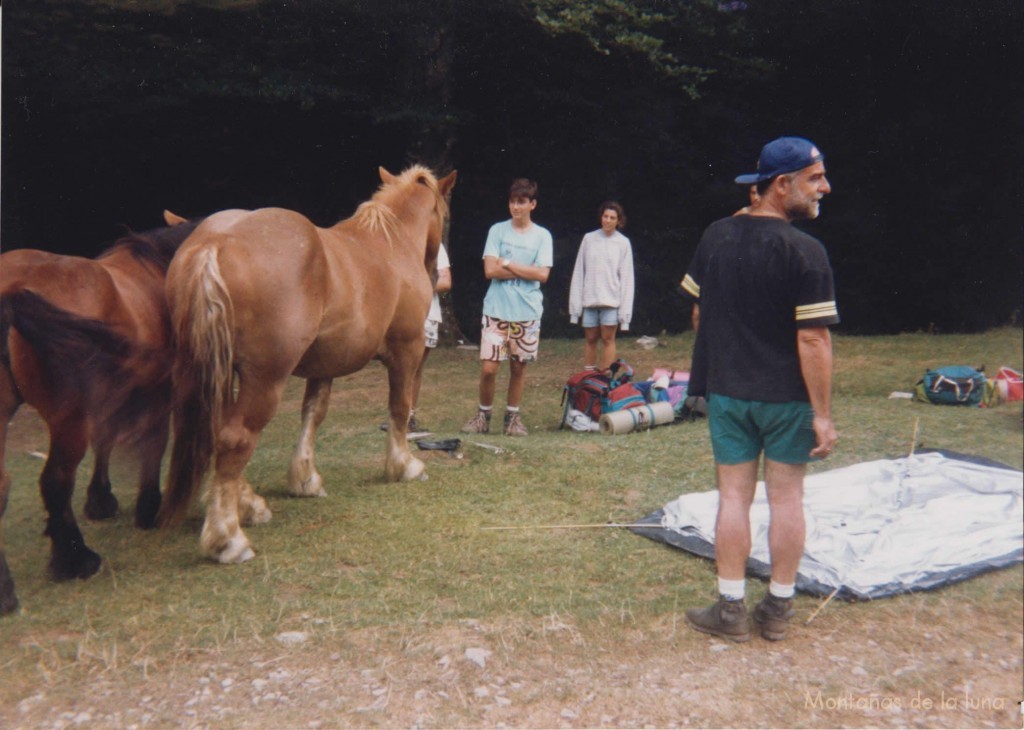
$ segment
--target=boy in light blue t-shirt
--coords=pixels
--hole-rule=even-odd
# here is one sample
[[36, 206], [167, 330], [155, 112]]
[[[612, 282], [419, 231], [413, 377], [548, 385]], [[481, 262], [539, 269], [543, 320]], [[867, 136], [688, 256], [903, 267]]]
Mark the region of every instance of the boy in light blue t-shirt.
[[526, 436], [527, 431], [519, 412], [525, 381], [526, 364], [537, 358], [543, 302], [541, 285], [547, 281], [553, 261], [553, 245], [550, 231], [532, 222], [531, 215], [537, 204], [537, 183], [531, 180], [521, 178], [513, 181], [509, 191], [510, 219], [493, 225], [490, 229], [483, 253], [484, 273], [491, 282], [484, 300], [480, 357], [482, 365], [479, 387], [479, 411], [462, 429], [466, 433], [489, 433], [497, 372], [502, 361], [509, 360], [510, 372], [504, 428], [505, 436]]

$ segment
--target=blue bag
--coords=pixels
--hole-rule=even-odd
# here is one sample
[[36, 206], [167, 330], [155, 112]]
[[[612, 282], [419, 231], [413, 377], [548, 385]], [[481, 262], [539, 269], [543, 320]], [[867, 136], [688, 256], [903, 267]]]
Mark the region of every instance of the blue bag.
[[947, 366], [927, 371], [915, 387], [915, 399], [924, 402], [943, 405], [957, 405], [978, 406], [982, 404], [986, 389], [986, 379], [983, 373], [977, 369], [967, 366]]

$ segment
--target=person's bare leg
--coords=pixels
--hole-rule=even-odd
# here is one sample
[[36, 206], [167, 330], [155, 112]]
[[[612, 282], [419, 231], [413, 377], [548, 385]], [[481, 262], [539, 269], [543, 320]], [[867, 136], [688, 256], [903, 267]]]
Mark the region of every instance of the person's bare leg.
[[[698, 631], [741, 643], [750, 639], [750, 621], [742, 593], [746, 564], [751, 548], [751, 536], [749, 512], [755, 492], [758, 460], [733, 465], [716, 464], [716, 473], [719, 495], [719, 505], [715, 533], [715, 545], [717, 574], [719, 581], [719, 600], [704, 608], [687, 609], [685, 616], [689, 624]], [[727, 583], [736, 584], [730, 588], [725, 587]], [[741, 595], [735, 595], [732, 590], [739, 591]]]
[[496, 379], [500, 364], [498, 361], [482, 360], [481, 374], [479, 386], [479, 404], [485, 406], [491, 406], [494, 400]]
[[790, 585], [794, 583], [804, 550], [806, 530], [803, 500], [803, 487], [806, 465], [786, 464], [765, 459], [765, 480], [770, 511], [769, 544], [771, 559], [771, 577], [774, 582]]
[[601, 364], [601, 369], [607, 369], [616, 359], [616, 334], [618, 329], [618, 325], [600, 325], [600, 335], [602, 347]]
[[507, 404], [509, 407], [516, 408], [520, 406], [524, 389], [525, 381], [525, 374], [527, 363], [514, 359], [509, 359], [510, 367], [510, 377], [507, 398]]
[[418, 367], [414, 377], [412, 389], [412, 403], [411, 408], [415, 410], [420, 392], [425, 363], [431, 351], [431, 348], [424, 348], [423, 356]]
[[770, 511], [769, 536], [769, 547], [771, 558], [771, 583], [765, 595], [755, 607], [752, 618], [760, 625], [762, 636], [768, 640], [779, 641], [787, 637], [789, 621], [794, 614], [792, 593], [804, 549], [806, 530], [803, 503], [803, 483], [806, 469], [805, 465], [785, 464], [765, 459], [765, 481]]
[[749, 514], [756, 487], [758, 460], [734, 465], [716, 464], [716, 475], [719, 494], [719, 507], [716, 521], [715, 538], [716, 563], [718, 576], [728, 580], [744, 580], [747, 560], [751, 549], [751, 532]]
[[589, 368], [591, 367], [596, 368], [598, 363], [597, 356], [597, 349], [600, 338], [600, 332], [598, 327], [584, 327], [585, 342], [584, 345], [584, 365]]

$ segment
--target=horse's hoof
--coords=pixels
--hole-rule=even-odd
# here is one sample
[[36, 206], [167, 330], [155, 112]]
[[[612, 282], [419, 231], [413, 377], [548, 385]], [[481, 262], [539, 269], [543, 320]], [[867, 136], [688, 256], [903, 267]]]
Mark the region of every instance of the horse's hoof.
[[16, 596], [14, 583], [11, 577], [8, 565], [2, 554], [0, 554], [0, 616], [14, 612], [18, 606], [18, 601]]
[[222, 564], [236, 564], [245, 562], [253, 558], [255, 554], [251, 548], [248, 540], [240, 530], [235, 536], [231, 538], [223, 548], [219, 552], [211, 553], [211, 557]]
[[289, 490], [292, 495], [298, 497], [326, 497], [327, 494], [323, 486], [323, 480], [319, 473], [315, 473], [306, 480], [298, 480], [290, 484]]
[[82, 546], [61, 557], [53, 556], [50, 561], [49, 570], [52, 579], [59, 582], [75, 579], [86, 579], [98, 572], [102, 561], [100, 555], [85, 546]]
[[84, 507], [84, 514], [88, 519], [96, 521], [110, 519], [116, 516], [119, 506], [118, 501], [112, 493], [108, 492], [106, 494], [100, 495], [89, 494]]
[[272, 519], [272, 511], [264, 505], [261, 508], [253, 510], [248, 524], [252, 525], [259, 524], [264, 524], [268, 522]]
[[158, 492], [154, 494], [148, 493], [140, 493], [136, 503], [135, 518], [135, 526], [140, 529], [153, 529], [156, 525], [156, 520], [159, 510], [161, 502], [161, 494]]
[[253, 503], [245, 506], [244, 513], [243, 524], [248, 525], [263, 524], [269, 522], [272, 517], [272, 512], [266, 505], [265, 501], [261, 498], [257, 497]]
[[402, 481], [426, 480], [427, 476], [424, 463], [415, 457], [411, 457], [405, 468], [402, 477]]

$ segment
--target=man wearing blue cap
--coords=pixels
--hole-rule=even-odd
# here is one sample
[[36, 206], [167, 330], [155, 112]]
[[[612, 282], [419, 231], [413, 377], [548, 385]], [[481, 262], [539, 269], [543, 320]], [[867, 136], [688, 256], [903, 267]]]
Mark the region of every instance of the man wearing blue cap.
[[791, 615], [795, 580], [804, 545], [803, 481], [807, 462], [830, 455], [837, 438], [831, 415], [832, 346], [828, 327], [839, 322], [829, 260], [821, 242], [791, 225], [794, 220], [817, 218], [821, 198], [831, 191], [820, 150], [806, 139], [785, 136], [763, 146], [756, 173], [736, 177], [738, 185], [756, 185], [761, 202], [748, 213], [724, 218], [707, 227], [681, 285], [685, 295], [694, 302], [694, 323], [697, 330], [688, 395], [706, 397], [719, 498], [715, 541], [719, 600], [708, 608], [687, 610], [686, 619], [696, 630], [736, 641], [749, 641], [751, 626], [745, 603], [745, 567], [751, 550], [750, 507], [755, 495], [759, 463], [764, 454], [764, 478], [770, 511], [769, 544], [772, 571], [769, 589], [752, 613], [766, 640], [783, 640]]

